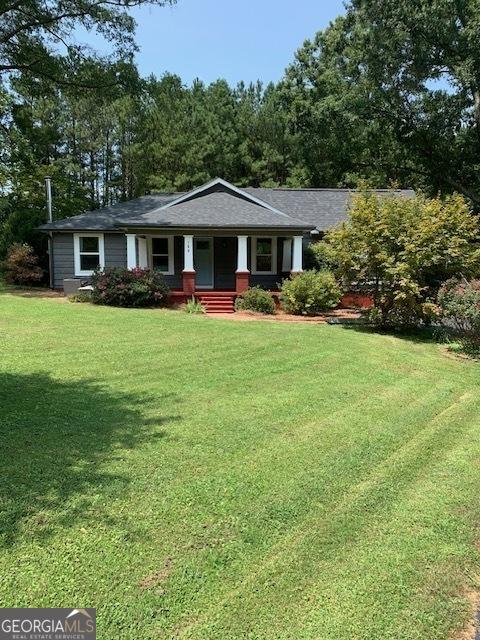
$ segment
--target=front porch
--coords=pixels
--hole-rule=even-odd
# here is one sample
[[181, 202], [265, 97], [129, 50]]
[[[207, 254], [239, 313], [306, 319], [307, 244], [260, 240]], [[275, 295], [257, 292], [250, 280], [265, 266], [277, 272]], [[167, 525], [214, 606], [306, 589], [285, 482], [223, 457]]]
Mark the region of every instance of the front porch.
[[214, 300], [220, 304], [224, 298], [232, 300], [250, 286], [259, 286], [275, 292], [280, 282], [291, 274], [303, 271], [303, 235], [274, 234], [270, 229], [264, 233], [229, 235], [217, 232], [175, 235], [171, 233], [127, 233], [127, 268], [155, 268], [163, 273], [172, 293], [172, 301], [181, 302], [194, 295], [199, 298]]

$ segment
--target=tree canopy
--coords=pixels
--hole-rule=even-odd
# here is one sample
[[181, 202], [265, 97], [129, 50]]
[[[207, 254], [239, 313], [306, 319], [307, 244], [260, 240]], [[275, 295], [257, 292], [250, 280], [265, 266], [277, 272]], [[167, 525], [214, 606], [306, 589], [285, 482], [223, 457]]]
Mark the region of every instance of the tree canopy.
[[86, 78], [74, 78], [77, 67], [87, 60], [99, 60], [93, 50], [87, 46], [77, 42], [72, 36], [78, 27], [98, 33], [112, 45], [119, 59], [127, 59], [136, 49], [134, 37], [135, 21], [127, 9], [144, 4], [173, 4], [175, 0], [5, 0], [0, 7], [0, 75], [22, 71], [32, 77], [46, 78], [57, 83], [88, 83]]
[[[40, 248], [41, 239], [33, 230], [45, 217], [43, 177], [53, 175], [55, 218], [108, 205], [156, 190], [185, 190], [219, 175], [239, 185], [334, 187], [355, 187], [364, 179], [373, 187], [387, 187], [394, 180], [399, 186], [420, 189], [430, 196], [459, 192], [466, 196], [477, 212], [480, 208], [480, 52], [480, 0], [350, 0], [343, 14], [299, 49], [280, 82], [264, 86], [260, 82], [230, 86], [222, 78], [208, 85], [198, 79], [187, 87], [177, 75], [142, 78], [134, 64], [134, 23], [127, 9], [145, 0], [103, 0], [21, 1], [10, 0], [0, 8], [0, 258], [14, 241], [27, 241]], [[87, 47], [73, 43], [72, 34], [78, 25], [100, 32], [112, 45], [115, 55], [101, 57]], [[168, 0], [153, 0], [158, 5], [168, 4]]]
[[302, 141], [302, 156], [314, 181], [348, 180], [353, 176], [367, 177], [375, 184], [384, 184], [389, 178], [434, 192], [458, 190], [472, 200], [478, 209], [480, 202], [479, 144], [480, 140], [480, 3], [475, 0], [351, 0], [345, 13], [301, 49], [286, 74], [285, 89]]

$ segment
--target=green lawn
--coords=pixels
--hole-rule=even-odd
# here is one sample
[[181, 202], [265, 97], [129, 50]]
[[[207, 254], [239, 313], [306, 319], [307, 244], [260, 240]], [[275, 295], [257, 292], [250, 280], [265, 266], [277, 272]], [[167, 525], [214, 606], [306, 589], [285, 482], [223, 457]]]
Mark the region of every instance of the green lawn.
[[101, 640], [194, 639], [424, 640], [450, 638], [471, 616], [467, 594], [479, 589], [480, 455], [480, 365], [444, 357], [438, 345], [339, 327], [261, 322], [234, 322], [167, 311], [112, 309], [0, 294], [0, 606], [97, 606], [98, 636]]

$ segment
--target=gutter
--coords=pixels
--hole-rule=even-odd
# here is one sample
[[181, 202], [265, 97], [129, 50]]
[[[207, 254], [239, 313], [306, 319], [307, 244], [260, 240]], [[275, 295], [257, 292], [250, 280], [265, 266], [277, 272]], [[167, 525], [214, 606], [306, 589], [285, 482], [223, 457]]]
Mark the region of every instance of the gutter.
[[307, 231], [314, 230], [316, 227], [312, 224], [307, 225], [305, 224], [296, 226], [266, 225], [260, 226], [246, 225], [233, 225], [228, 227], [224, 226], [210, 225], [183, 226], [160, 225], [146, 225], [137, 223], [133, 223], [126, 226], [120, 226], [116, 227], [119, 231], [128, 232], [129, 229], [139, 229], [147, 231], [152, 230], [175, 231], [192, 231], [199, 230], [222, 231], [250, 230], [259, 231], [269, 230], [288, 231], [300, 230]]

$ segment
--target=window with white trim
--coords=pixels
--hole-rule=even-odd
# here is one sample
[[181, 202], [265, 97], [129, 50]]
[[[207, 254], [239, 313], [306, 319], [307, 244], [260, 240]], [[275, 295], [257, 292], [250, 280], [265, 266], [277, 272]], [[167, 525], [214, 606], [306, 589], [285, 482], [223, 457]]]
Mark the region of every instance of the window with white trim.
[[252, 273], [261, 275], [264, 274], [277, 274], [277, 237], [253, 237], [252, 258], [253, 266]]
[[98, 268], [103, 268], [105, 265], [104, 250], [104, 234], [74, 234], [74, 252], [75, 276], [90, 276]]
[[173, 236], [157, 236], [151, 238], [151, 250], [152, 268], [157, 270], [166, 275], [174, 275], [174, 247], [173, 243], [174, 239]]

